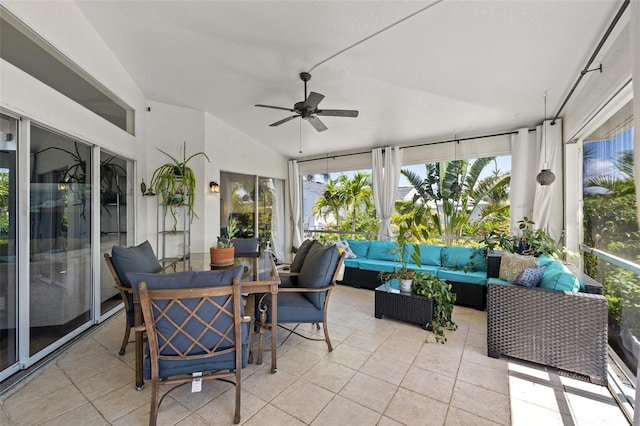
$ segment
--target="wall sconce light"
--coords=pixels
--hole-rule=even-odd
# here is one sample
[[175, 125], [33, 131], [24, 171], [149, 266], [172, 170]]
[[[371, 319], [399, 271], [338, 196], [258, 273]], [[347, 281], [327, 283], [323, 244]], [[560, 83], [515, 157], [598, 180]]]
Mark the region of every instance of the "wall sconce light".
[[146, 183], [145, 182], [143, 178], [142, 181], [140, 185], [140, 189], [142, 193], [142, 196], [154, 196], [156, 195], [153, 191], [151, 187], [147, 187]]
[[58, 191], [65, 191], [69, 190], [69, 187], [67, 183], [63, 182], [62, 182], [58, 184]]
[[219, 193], [220, 191], [220, 187], [218, 183], [214, 181], [212, 181], [209, 183], [210, 191], [213, 193]]

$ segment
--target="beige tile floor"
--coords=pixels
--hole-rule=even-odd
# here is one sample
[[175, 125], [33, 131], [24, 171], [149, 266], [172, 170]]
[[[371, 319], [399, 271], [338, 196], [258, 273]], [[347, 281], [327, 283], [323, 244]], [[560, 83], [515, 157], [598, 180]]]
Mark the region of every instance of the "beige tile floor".
[[[433, 336], [419, 327], [373, 316], [374, 292], [338, 286], [331, 300], [329, 319], [334, 351], [328, 354], [325, 343], [308, 341], [292, 335], [278, 350], [278, 373], [270, 374], [268, 352], [263, 366], [250, 365], [243, 371], [242, 394], [242, 424], [251, 425], [536, 425], [628, 425], [606, 388], [559, 376], [554, 370], [519, 361], [486, 357], [486, 313], [456, 306], [453, 315], [459, 327], [444, 346], [433, 342]], [[118, 355], [123, 319], [121, 314], [97, 328], [79, 343], [45, 367], [20, 388], [1, 398], [0, 425], [145, 425], [149, 421], [149, 387], [139, 392], [134, 389], [133, 344], [124, 356]], [[201, 393], [190, 393], [190, 387], [180, 388], [170, 393], [160, 407], [159, 425], [207, 425], [232, 423], [233, 390], [231, 385], [220, 382], [206, 382]]]

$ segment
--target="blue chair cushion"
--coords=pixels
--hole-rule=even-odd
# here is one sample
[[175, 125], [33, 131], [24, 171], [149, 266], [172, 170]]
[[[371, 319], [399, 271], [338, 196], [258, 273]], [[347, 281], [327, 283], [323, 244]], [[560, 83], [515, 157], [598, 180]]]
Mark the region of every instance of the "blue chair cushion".
[[[298, 280], [299, 286], [311, 288], [320, 288], [328, 286], [330, 284], [336, 269], [340, 256], [337, 247], [333, 246], [324, 246], [318, 243], [312, 246], [308, 253], [299, 275]], [[302, 293], [319, 309], [323, 308], [326, 292], [313, 292], [309, 293]]]
[[442, 266], [453, 269], [462, 269], [466, 267], [468, 270], [477, 271], [486, 271], [487, 267], [487, 262], [483, 251], [479, 249], [464, 247], [444, 247], [441, 252], [441, 256]]
[[146, 241], [137, 246], [127, 247], [113, 246], [111, 256], [114, 267], [124, 287], [132, 287], [131, 283], [126, 274], [130, 272], [156, 273], [161, 271], [162, 267], [159, 262], [149, 242], [150, 241]]
[[[441, 246], [425, 244], [419, 244], [418, 246], [420, 253], [420, 265], [438, 266], [437, 267], [441, 266], [441, 254], [442, 248]], [[414, 246], [413, 244], [405, 243], [404, 258], [404, 262], [413, 262], [412, 256], [415, 250]]]
[[[312, 323], [324, 321], [324, 314], [323, 309], [319, 309], [305, 297], [303, 293], [296, 293], [282, 292], [277, 295], [278, 307], [277, 319], [279, 323]], [[267, 306], [267, 322], [271, 322], [271, 295], [269, 295], [262, 300]], [[261, 313], [256, 311], [256, 318]]]
[[[224, 270], [195, 272], [191, 271], [170, 274], [127, 273], [137, 292], [139, 283], [144, 281], [150, 290], [167, 289], [202, 288], [231, 285], [234, 278], [241, 278], [243, 268], [240, 266]], [[167, 377], [180, 374], [189, 374], [195, 371], [209, 371], [219, 369], [235, 369], [235, 355], [231, 353], [214, 358], [191, 360], [177, 360], [167, 359], [159, 361], [159, 377]], [[198, 339], [205, 347], [213, 347], [219, 340], [219, 335], [210, 331], [206, 331], [202, 323], [195, 319], [190, 319], [182, 326], [183, 330], [171, 341], [178, 351], [185, 351], [191, 346], [192, 341], [189, 337]], [[173, 305], [166, 314], [173, 320], [162, 319], [158, 320], [156, 326], [158, 333], [159, 345], [163, 344], [162, 334], [166, 336], [173, 334], [176, 328], [172, 323], [182, 324], [187, 318], [187, 312], [178, 305]], [[198, 309], [198, 316], [206, 321], [213, 318], [219, 309], [209, 303], [203, 303]], [[248, 355], [249, 335], [249, 327], [248, 323], [243, 323], [241, 340], [243, 347], [243, 368], [246, 364], [246, 358], [245, 351]], [[216, 329], [226, 330], [233, 325], [233, 319], [226, 315], [221, 315], [212, 324]], [[194, 309], [201, 300], [198, 298], [181, 300], [188, 308]], [[167, 356], [176, 355], [176, 351], [171, 347], [167, 347], [160, 353]], [[197, 355], [204, 352], [196, 346], [190, 351], [188, 355]], [[148, 359], [145, 363], [145, 375], [150, 375], [150, 362]], [[222, 296], [216, 298], [216, 302], [224, 304], [226, 297]], [[221, 344], [220, 350], [230, 348], [231, 344]], [[162, 308], [166, 307], [168, 302], [159, 301], [158, 305]], [[240, 315], [244, 315], [244, 307], [242, 302]], [[233, 332], [229, 335], [233, 338]]]
[[396, 260], [397, 254], [397, 243], [393, 241], [387, 241], [378, 240], [374, 241], [370, 241], [370, 243], [367, 258], [374, 260], [383, 260], [392, 261]]
[[309, 251], [314, 244], [320, 244], [316, 241], [307, 239], [300, 245], [290, 266], [290, 271], [292, 272], [299, 273], [301, 269], [307, 255]]
[[546, 267], [542, 266], [527, 268], [519, 274], [517, 278], [514, 280], [514, 284], [521, 285], [527, 287], [538, 287], [542, 280]]
[[355, 240], [349, 239], [344, 239], [344, 241], [348, 242], [349, 246], [354, 254], [359, 258], [366, 258], [368, 255], [369, 245], [370, 247], [370, 241]]

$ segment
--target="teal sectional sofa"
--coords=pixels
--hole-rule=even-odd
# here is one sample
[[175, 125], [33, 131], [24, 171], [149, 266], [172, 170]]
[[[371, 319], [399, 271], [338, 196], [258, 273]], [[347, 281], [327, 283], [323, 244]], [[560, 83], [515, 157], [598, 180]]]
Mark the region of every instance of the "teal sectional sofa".
[[[445, 247], [437, 245], [419, 244], [421, 266], [410, 261], [414, 250], [412, 244], [406, 244], [403, 254], [408, 267], [413, 270], [432, 274], [441, 278], [452, 285], [452, 290], [457, 296], [457, 304], [472, 306], [480, 310], [484, 310], [486, 306], [487, 262], [483, 250], [464, 247]], [[398, 257], [397, 243], [393, 241], [365, 241], [344, 239], [348, 243], [347, 256], [344, 262], [345, 268], [343, 279], [337, 283], [360, 288], [374, 289], [383, 283], [377, 276], [381, 272], [393, 272], [402, 266], [403, 262]]]

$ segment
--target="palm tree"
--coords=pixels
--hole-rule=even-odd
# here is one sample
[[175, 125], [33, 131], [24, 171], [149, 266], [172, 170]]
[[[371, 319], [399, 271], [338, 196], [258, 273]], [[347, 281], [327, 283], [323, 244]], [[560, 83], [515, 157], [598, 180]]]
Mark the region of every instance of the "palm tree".
[[[473, 230], [472, 217], [477, 216], [479, 223], [502, 217], [509, 207], [507, 188], [510, 182], [510, 173], [501, 173], [497, 170], [490, 176], [483, 179], [479, 178], [482, 172], [490, 163], [495, 162], [495, 157], [479, 158], [471, 164], [466, 160], [425, 164], [426, 172], [426, 178], [422, 179], [418, 174], [406, 169], [400, 171], [406, 177], [414, 188], [424, 204], [428, 204], [436, 210], [431, 214], [430, 233], [449, 236], [456, 236], [469, 235]], [[451, 187], [454, 182], [458, 182], [462, 189], [458, 192], [451, 191]]]
[[335, 219], [337, 229], [340, 229], [340, 211], [342, 207], [342, 202], [339, 196], [339, 193], [337, 185], [337, 180], [329, 180], [324, 187], [324, 196], [321, 196], [316, 202], [313, 207], [313, 215], [322, 216], [326, 224], [329, 216], [333, 216]]
[[[614, 165], [622, 175], [622, 177], [616, 177], [609, 175], [601, 175], [595, 176], [587, 180], [585, 188], [601, 188], [606, 189], [607, 193], [617, 197], [636, 193], [635, 192], [634, 165], [633, 150], [625, 150], [618, 153], [613, 160]], [[585, 158], [593, 158], [592, 151], [585, 150]]]
[[357, 218], [359, 212], [365, 212], [371, 207], [372, 201], [372, 181], [370, 173], [358, 172], [350, 179], [347, 175], [339, 175], [337, 185], [337, 195], [343, 206], [351, 217], [352, 228], [352, 232], [356, 232]]

